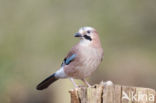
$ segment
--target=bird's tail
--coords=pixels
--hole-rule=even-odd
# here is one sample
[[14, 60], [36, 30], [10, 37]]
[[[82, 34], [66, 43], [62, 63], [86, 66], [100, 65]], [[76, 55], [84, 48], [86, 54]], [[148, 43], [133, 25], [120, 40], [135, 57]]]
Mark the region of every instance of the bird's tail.
[[50, 87], [50, 83], [51, 84], [57, 80], [59, 79], [55, 77], [55, 73], [53, 74], [44, 80], [39, 84], [38, 84], [36, 88], [37, 90], [41, 90], [46, 89], [49, 85]]

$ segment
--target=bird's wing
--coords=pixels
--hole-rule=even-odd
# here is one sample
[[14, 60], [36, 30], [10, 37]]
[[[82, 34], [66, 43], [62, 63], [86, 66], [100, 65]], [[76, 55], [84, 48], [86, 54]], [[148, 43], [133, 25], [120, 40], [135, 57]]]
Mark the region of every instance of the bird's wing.
[[65, 58], [62, 64], [63, 65], [67, 65], [71, 63], [76, 57], [76, 54], [72, 54], [71, 56]]
[[64, 59], [61, 66], [68, 65], [72, 62], [74, 61], [77, 56], [77, 54], [74, 48], [72, 48], [70, 52], [68, 54]]

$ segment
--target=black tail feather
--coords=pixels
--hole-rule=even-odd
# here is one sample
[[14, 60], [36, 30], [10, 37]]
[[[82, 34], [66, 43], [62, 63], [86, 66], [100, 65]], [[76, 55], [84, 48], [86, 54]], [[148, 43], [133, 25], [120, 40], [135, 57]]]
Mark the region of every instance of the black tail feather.
[[50, 87], [50, 83], [51, 84], [57, 80], [59, 79], [55, 77], [55, 72], [54, 74], [50, 76], [43, 81], [39, 84], [38, 84], [36, 88], [37, 90], [41, 90], [46, 89], [49, 85]]

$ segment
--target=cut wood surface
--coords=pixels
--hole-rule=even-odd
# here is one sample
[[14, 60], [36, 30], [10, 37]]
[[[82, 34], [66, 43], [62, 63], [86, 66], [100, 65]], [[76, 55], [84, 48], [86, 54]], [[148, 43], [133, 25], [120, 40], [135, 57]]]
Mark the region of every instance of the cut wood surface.
[[91, 87], [81, 87], [73, 89], [69, 91], [71, 96], [71, 103], [156, 103], [156, 93], [154, 89], [138, 87], [127, 86], [115, 85], [110, 81], [106, 82], [102, 82]]

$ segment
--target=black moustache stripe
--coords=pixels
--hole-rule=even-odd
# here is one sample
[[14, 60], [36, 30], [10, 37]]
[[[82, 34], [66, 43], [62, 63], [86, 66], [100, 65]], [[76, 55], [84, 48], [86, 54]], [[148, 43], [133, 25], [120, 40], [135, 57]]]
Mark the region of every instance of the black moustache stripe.
[[84, 35], [84, 38], [90, 41], [93, 39], [89, 36], [87, 35], [86, 35]]

